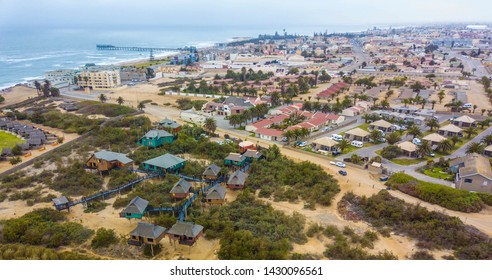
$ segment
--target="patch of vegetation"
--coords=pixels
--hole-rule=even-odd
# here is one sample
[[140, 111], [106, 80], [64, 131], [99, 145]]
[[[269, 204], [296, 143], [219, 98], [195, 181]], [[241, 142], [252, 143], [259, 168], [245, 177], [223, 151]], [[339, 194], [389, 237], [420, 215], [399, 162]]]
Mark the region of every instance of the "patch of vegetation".
[[82, 254], [75, 252], [66, 251], [62, 252], [58, 252], [52, 249], [40, 246], [36, 246], [21, 244], [0, 244], [0, 260], [96, 260], [98, 259], [88, 255]]
[[100, 176], [87, 172], [83, 169], [84, 163], [77, 161], [71, 165], [62, 167], [56, 170], [57, 175], [50, 186], [53, 189], [61, 192], [66, 195], [74, 196], [83, 195], [87, 195], [99, 191], [102, 187], [103, 182]]
[[114, 117], [128, 114], [136, 112], [135, 109], [126, 106], [115, 104], [103, 103], [95, 101], [82, 101], [77, 104], [78, 110], [77, 112], [82, 114], [89, 115], [99, 114], [108, 117]]
[[72, 244], [80, 244], [86, 241], [93, 233], [93, 231], [85, 228], [80, 224], [72, 222], [67, 222], [64, 214], [53, 209], [46, 208], [33, 211], [18, 218], [3, 221], [2, 240], [3, 243], [16, 243], [20, 242], [24, 244], [37, 245], [44, 245], [48, 247], [55, 248], [61, 246]]
[[189, 98], [180, 98], [176, 100], [177, 105], [178, 103], [178, 108], [181, 110], [188, 110], [192, 108], [193, 108], [196, 110], [201, 110], [204, 104], [208, 102], [205, 100], [195, 100], [193, 101]]
[[144, 129], [145, 130], [150, 129], [151, 125], [151, 121], [145, 116], [129, 116], [131, 117], [126, 117], [114, 119], [107, 122], [107, 126], [110, 127], [123, 127], [127, 128], [134, 127], [139, 127]]
[[488, 259], [492, 258], [492, 245], [489, 237], [473, 227], [465, 225], [458, 217], [451, 217], [439, 212], [429, 211], [421, 206], [409, 204], [399, 199], [392, 197], [387, 191], [383, 190], [376, 195], [369, 197], [370, 198], [357, 196], [352, 193], [348, 193], [341, 199], [351, 205], [352, 210], [359, 214], [361, 218], [367, 221], [377, 228], [388, 228], [398, 233], [406, 235], [419, 241], [416, 246], [427, 249], [451, 249], [455, 251], [454, 256], [459, 259]]
[[130, 172], [126, 170], [112, 170], [110, 174], [110, 178], [108, 183], [107, 186], [108, 189], [113, 189], [117, 187], [121, 186], [127, 183], [137, 180], [139, 177], [136, 173]]
[[51, 111], [41, 114], [34, 114], [29, 118], [34, 123], [41, 124], [47, 126], [61, 129], [67, 133], [75, 133], [82, 134], [86, 132], [94, 129], [98, 127], [102, 122], [102, 120], [95, 120], [73, 114], [67, 113], [61, 113], [57, 111]]
[[[206, 238], [221, 238], [221, 247], [218, 253], [220, 259], [286, 259], [291, 248], [289, 242], [303, 243], [307, 240], [303, 230], [306, 219], [301, 215], [295, 212], [291, 217], [280, 211], [274, 210], [272, 206], [256, 199], [253, 194], [246, 190], [238, 196], [234, 202], [220, 207], [215, 206], [210, 208], [210, 210], [203, 214], [198, 213], [192, 213], [195, 222], [204, 226], [206, 230]], [[199, 217], [194, 218], [195, 214]]]
[[390, 252], [386, 250], [377, 254], [370, 254], [359, 246], [351, 246], [346, 238], [342, 236], [338, 236], [335, 238], [335, 242], [327, 246], [327, 248], [324, 253], [325, 256], [331, 259], [338, 260], [395, 260], [398, 258]]
[[84, 213], [96, 213], [101, 211], [105, 209], [109, 204], [102, 201], [93, 201], [95, 200], [88, 202], [87, 207], [84, 211]]
[[91, 247], [95, 249], [99, 248], [108, 247], [111, 245], [119, 243], [119, 239], [113, 229], [111, 229], [99, 228], [96, 232], [96, 233], [94, 237], [91, 242]]
[[430, 203], [437, 204], [448, 209], [464, 212], [477, 212], [481, 211], [483, 207], [483, 203], [478, 194], [464, 190], [460, 190], [441, 185], [418, 180], [411, 176], [403, 173], [395, 173], [390, 177], [386, 183], [387, 186], [423, 200]]
[[177, 181], [179, 181], [179, 177], [170, 175], [165, 177], [158, 183], [151, 183], [147, 181], [142, 183], [130, 193], [125, 197], [120, 197], [116, 199], [113, 205], [114, 208], [121, 208], [126, 206], [134, 197], [138, 196], [145, 200], [149, 201], [149, 205], [156, 207], [168, 207], [172, 205], [172, 199], [169, 194], [169, 192]]
[[266, 159], [260, 162], [254, 162], [251, 167], [251, 173], [246, 182], [246, 186], [254, 190], [260, 189], [260, 197], [269, 197], [273, 196], [276, 201], [287, 201], [294, 202], [300, 199], [304, 200], [308, 208], [313, 208], [317, 203], [325, 206], [329, 206], [333, 198], [339, 191], [339, 187], [337, 182], [332, 176], [328, 174], [319, 166], [309, 162], [305, 162], [297, 163], [281, 155], [276, 146], [273, 146], [264, 152], [268, 155]]
[[15, 144], [20, 144], [24, 142], [24, 141], [16, 136], [6, 132], [0, 131], [0, 150], [3, 148], [13, 148], [17, 145]]
[[411, 259], [416, 260], [433, 260], [435, 259], [433, 255], [427, 251], [416, 251], [411, 257]]

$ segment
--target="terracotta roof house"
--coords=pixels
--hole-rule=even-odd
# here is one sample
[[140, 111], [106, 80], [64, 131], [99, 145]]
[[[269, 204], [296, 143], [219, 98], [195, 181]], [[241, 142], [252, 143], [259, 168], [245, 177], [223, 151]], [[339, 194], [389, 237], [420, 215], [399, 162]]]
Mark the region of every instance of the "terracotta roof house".
[[459, 127], [465, 127], [476, 126], [476, 120], [466, 115], [464, 115], [462, 116], [457, 118], [452, 121], [453, 124]]
[[470, 191], [479, 192], [492, 193], [492, 170], [490, 164], [489, 159], [481, 155], [475, 154], [471, 154], [471, 156], [466, 158], [464, 162], [462, 167], [459, 168], [455, 180], [455, 184], [457, 189], [461, 189]]
[[462, 135], [462, 129], [459, 127], [452, 124], [449, 124], [439, 128], [438, 133], [439, 134], [443, 136], [449, 137]]
[[401, 149], [402, 149], [405, 156], [412, 157], [416, 157], [417, 155], [416, 150], [417, 152], [417, 146], [411, 142], [409, 141], [404, 141], [406, 142], [398, 143], [397, 146]]
[[166, 228], [156, 225], [148, 223], [139, 222], [136, 228], [130, 232], [130, 238], [127, 242], [131, 245], [135, 245], [139, 246], [143, 244], [157, 245], [163, 238], [165, 236]]
[[103, 150], [93, 154], [87, 161], [85, 165], [89, 168], [93, 169], [97, 169], [99, 171], [108, 171], [114, 168], [131, 168], [133, 165], [133, 160], [127, 157], [125, 154]]
[[358, 141], [369, 141], [369, 137], [368, 137], [370, 133], [360, 128], [355, 128], [346, 132], [344, 138], [348, 140], [349, 141], [357, 140]]
[[283, 131], [281, 130], [265, 128], [260, 128], [255, 131], [256, 137], [267, 140], [272, 141], [280, 141], [282, 138]]
[[227, 183], [227, 187], [235, 189], [240, 189], [244, 188], [245, 182], [247, 178], [247, 175], [243, 172], [239, 170], [236, 171], [230, 175]]

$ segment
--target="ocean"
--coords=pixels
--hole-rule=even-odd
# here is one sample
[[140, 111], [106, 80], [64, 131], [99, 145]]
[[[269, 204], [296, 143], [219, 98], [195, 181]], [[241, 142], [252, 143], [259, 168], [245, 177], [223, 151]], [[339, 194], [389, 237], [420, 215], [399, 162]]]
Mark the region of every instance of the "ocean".
[[[131, 60], [147, 58], [150, 54], [146, 53], [119, 51], [96, 51], [96, 44], [108, 44], [119, 46], [163, 47], [175, 48], [187, 46], [205, 47], [220, 42], [226, 42], [235, 37], [255, 37], [260, 34], [272, 34], [276, 31], [282, 33], [283, 28], [267, 27], [230, 27], [182, 26], [154, 28], [109, 28], [105, 27], [97, 28], [19, 28], [0, 27], [0, 89], [5, 88], [34, 79], [43, 79], [46, 71], [58, 69], [74, 69], [89, 63], [101, 65], [113, 64]], [[287, 33], [312, 34], [316, 31], [345, 32], [367, 30], [370, 26], [305, 26], [301, 27], [286, 28]], [[166, 53], [155, 53], [156, 57]]]

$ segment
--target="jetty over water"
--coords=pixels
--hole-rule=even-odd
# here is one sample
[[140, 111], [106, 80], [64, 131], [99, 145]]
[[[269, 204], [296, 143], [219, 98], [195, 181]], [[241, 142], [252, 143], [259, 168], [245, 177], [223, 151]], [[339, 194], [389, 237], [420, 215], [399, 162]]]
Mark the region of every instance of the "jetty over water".
[[196, 47], [190, 46], [191, 47], [175, 48], [167, 48], [135, 47], [124, 47], [105, 44], [97, 44], [96, 46], [97, 50], [110, 50], [125, 51], [129, 51], [150, 52], [157, 52], [161, 51], [166, 52], [183, 52], [181, 51], [190, 52], [197, 52]]

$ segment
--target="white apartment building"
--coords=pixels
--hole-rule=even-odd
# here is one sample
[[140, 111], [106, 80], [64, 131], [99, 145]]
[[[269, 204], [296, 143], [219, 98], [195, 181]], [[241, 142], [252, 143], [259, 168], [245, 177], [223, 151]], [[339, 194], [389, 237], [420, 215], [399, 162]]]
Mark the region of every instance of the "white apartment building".
[[78, 85], [84, 87], [90, 87], [97, 90], [98, 89], [102, 90], [107, 89], [113, 89], [121, 86], [121, 79], [119, 70], [83, 70], [78, 77]]
[[74, 79], [74, 78], [77, 74], [77, 70], [65, 69], [59, 69], [61, 70], [57, 70], [45, 72], [45, 79], [49, 81], [50, 81], [51, 85], [57, 87], [62, 87], [75, 84]]

